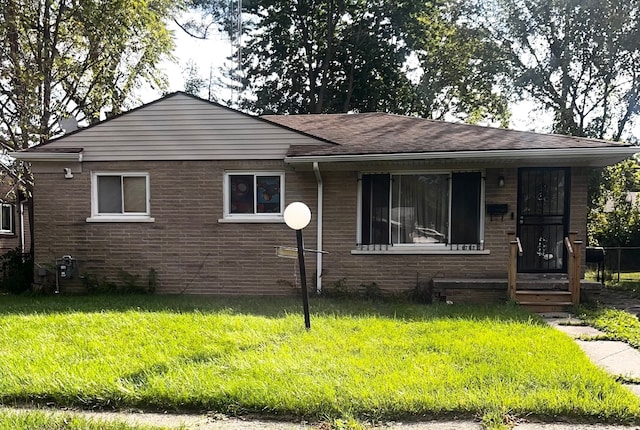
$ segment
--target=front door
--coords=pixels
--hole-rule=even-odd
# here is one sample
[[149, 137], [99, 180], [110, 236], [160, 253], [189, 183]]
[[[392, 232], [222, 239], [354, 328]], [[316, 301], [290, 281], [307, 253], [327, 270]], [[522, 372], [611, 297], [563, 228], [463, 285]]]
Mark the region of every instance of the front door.
[[563, 241], [568, 232], [569, 208], [569, 177], [570, 170], [566, 168], [520, 168], [519, 173], [518, 202], [518, 233], [523, 249], [523, 256], [518, 259], [518, 272], [566, 272], [566, 252]]

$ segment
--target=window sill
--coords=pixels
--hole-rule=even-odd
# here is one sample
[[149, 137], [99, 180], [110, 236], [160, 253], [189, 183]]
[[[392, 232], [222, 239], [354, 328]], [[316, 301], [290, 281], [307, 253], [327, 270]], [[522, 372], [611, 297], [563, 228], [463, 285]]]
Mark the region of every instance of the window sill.
[[224, 218], [218, 219], [218, 223], [284, 223], [284, 218], [281, 216], [277, 216], [273, 217], [236, 217]]
[[151, 223], [156, 222], [154, 218], [146, 216], [98, 216], [94, 217], [85, 218], [87, 223]]
[[0, 236], [16, 236], [16, 233], [12, 231], [0, 231]]
[[432, 255], [489, 255], [491, 250], [457, 250], [429, 247], [414, 247], [410, 248], [406, 247], [398, 248], [389, 247], [388, 249], [366, 250], [355, 249], [351, 250], [351, 255]]

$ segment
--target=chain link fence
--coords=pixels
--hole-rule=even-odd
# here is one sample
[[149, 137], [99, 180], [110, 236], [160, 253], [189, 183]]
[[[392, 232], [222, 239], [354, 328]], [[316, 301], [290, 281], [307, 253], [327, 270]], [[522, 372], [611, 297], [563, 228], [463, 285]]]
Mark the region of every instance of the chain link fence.
[[[587, 270], [596, 272], [600, 276], [604, 272], [604, 279], [619, 283], [626, 281], [640, 281], [640, 247], [605, 247], [603, 248], [591, 248], [591, 254], [587, 247]], [[600, 250], [604, 251], [603, 256]]]

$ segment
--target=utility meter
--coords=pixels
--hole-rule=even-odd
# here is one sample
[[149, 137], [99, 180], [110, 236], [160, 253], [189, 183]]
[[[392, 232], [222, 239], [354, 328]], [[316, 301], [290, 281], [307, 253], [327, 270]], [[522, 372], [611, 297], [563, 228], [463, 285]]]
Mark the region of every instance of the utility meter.
[[68, 255], [66, 255], [61, 258], [56, 260], [56, 266], [59, 278], [62, 279], [69, 279], [73, 278], [73, 275], [75, 267], [75, 259]]

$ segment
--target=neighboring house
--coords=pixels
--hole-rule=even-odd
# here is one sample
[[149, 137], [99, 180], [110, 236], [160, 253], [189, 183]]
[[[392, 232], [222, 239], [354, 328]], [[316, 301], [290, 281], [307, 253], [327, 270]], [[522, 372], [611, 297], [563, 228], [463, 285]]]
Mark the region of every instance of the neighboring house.
[[[144, 278], [151, 267], [157, 272], [158, 293], [250, 294], [290, 294], [296, 281], [296, 260], [277, 258], [274, 246], [295, 246], [295, 236], [283, 222], [282, 213], [287, 203], [301, 200], [309, 205], [314, 217], [304, 233], [305, 248], [326, 250], [328, 255], [307, 253], [309, 280], [317, 289], [330, 288], [342, 281], [353, 287], [374, 283], [385, 292], [411, 291], [420, 282], [436, 278], [507, 278], [508, 232], [517, 232], [525, 251], [518, 264], [518, 272], [563, 273], [568, 269], [563, 239], [572, 230], [585, 239], [588, 172], [593, 167], [616, 163], [638, 149], [605, 141], [457, 124], [379, 113], [255, 117], [182, 93], [174, 93], [150, 104], [13, 155], [32, 164], [35, 180], [35, 262], [43, 267], [68, 254], [77, 259], [80, 275], [92, 274], [116, 281], [121, 270]], [[62, 291], [80, 287], [77, 281], [64, 281]], [[486, 297], [471, 286], [467, 299]]]
[[29, 200], [25, 197], [24, 188], [20, 186], [20, 180], [5, 166], [0, 163], [0, 255], [3, 255], [9, 251], [19, 248], [25, 253], [29, 252], [31, 248], [31, 237], [29, 223]]
[[[630, 203], [632, 208], [637, 208], [635, 209], [640, 210], [640, 192], [634, 191], [627, 191], [625, 200]], [[614, 205], [614, 201], [610, 199], [606, 201], [604, 212], [613, 212], [615, 208]]]

